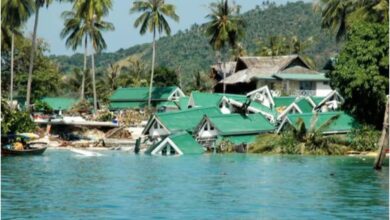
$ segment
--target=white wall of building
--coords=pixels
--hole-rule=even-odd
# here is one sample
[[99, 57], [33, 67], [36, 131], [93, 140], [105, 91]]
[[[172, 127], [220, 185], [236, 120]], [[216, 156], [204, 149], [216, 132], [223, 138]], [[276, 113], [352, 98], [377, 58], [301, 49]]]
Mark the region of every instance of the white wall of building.
[[321, 81], [322, 82], [316, 82], [316, 96], [327, 96], [331, 91], [332, 93], [332, 90], [330, 86], [329, 87], [329, 82], [325, 82]]

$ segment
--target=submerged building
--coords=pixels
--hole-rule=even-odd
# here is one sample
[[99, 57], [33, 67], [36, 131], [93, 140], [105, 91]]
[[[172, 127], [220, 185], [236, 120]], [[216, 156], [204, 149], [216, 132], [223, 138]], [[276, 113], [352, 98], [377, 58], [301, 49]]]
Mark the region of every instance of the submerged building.
[[[137, 109], [142, 109], [148, 106], [149, 87], [130, 87], [128, 88], [120, 88], [115, 91], [109, 99], [110, 101], [109, 109], [112, 110]], [[169, 109], [177, 110], [179, 109], [178, 102], [181, 97], [185, 97], [185, 95], [179, 87], [175, 86], [169, 87], [153, 87], [152, 90], [151, 103], [153, 107], [159, 108], [161, 107]]]

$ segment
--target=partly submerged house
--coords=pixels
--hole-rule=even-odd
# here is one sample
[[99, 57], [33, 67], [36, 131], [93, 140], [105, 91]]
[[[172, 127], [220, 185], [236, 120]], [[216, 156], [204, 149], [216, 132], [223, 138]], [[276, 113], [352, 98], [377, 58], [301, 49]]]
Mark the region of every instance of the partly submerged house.
[[331, 91], [328, 81], [324, 74], [312, 69], [308, 63], [298, 55], [286, 55], [288, 56], [244, 57], [240, 57], [237, 61], [234, 73], [222, 80], [215, 86], [214, 91], [219, 92], [223, 91], [223, 84], [226, 84], [226, 92], [232, 93], [243, 94], [247, 93], [263, 86], [267, 85], [273, 93], [279, 94], [284, 94], [297, 96], [301, 95], [312, 96], [324, 96]]
[[152, 116], [149, 120], [142, 133], [143, 135], [147, 135], [150, 140], [159, 140], [177, 132], [184, 131], [192, 132], [193, 130], [198, 124], [205, 115], [211, 116], [222, 115], [221, 111], [216, 107], [199, 107], [175, 112], [157, 113]]
[[346, 113], [341, 111], [336, 112], [314, 113], [292, 114], [287, 115], [282, 122], [278, 128], [277, 133], [287, 129], [291, 126], [297, 128], [299, 119], [300, 121], [301, 119], [308, 130], [311, 126], [311, 123], [315, 123], [315, 128], [317, 129], [323, 126], [327, 123], [330, 125], [325, 126], [322, 132], [324, 134], [341, 134], [350, 132], [351, 130], [360, 126], [358, 122], [350, 115]]
[[155, 144], [151, 145], [145, 152], [146, 154], [157, 155], [167, 156], [187, 154], [200, 154], [204, 152], [204, 148], [198, 143], [195, 140], [189, 133], [185, 132], [179, 132], [179, 133], [168, 136], [163, 139]]
[[263, 115], [259, 114], [250, 114], [246, 115], [238, 114], [226, 114], [224, 115], [208, 116], [204, 116], [194, 131], [194, 135], [199, 143], [208, 148], [212, 148], [220, 141], [224, 139], [229, 141], [235, 144], [248, 144], [253, 142], [258, 134], [268, 132], [273, 132], [275, 128]]
[[[136, 109], [142, 109], [147, 107], [148, 103], [149, 91], [149, 87], [132, 87], [130, 88], [120, 88], [116, 90], [110, 98], [110, 110]], [[181, 89], [175, 86], [169, 87], [152, 87], [152, 106], [157, 108], [161, 107], [170, 108], [179, 108], [176, 103], [180, 98], [185, 96]]]

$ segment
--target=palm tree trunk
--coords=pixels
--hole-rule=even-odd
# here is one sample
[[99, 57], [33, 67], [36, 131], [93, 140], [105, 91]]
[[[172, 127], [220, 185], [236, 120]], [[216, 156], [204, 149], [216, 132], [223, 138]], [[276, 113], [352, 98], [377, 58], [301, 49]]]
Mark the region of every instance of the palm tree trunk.
[[12, 33], [11, 44], [11, 68], [10, 85], [10, 98], [11, 106], [11, 110], [13, 110], [13, 86], [14, 70], [14, 33]]
[[149, 91], [148, 106], [149, 110], [151, 107], [152, 92], [153, 84], [154, 70], [155, 62], [156, 46], [155, 38], [156, 34], [156, 31], [154, 27], [153, 33], [152, 56], [152, 66], [151, 73], [150, 84]]
[[34, 59], [36, 47], [36, 41], [37, 29], [39, 17], [39, 10], [40, 8], [38, 3], [36, 3], [36, 10], [34, 26], [32, 42], [32, 46], [30, 54], [30, 59], [28, 77], [27, 89], [26, 102], [26, 107], [27, 111], [30, 111], [30, 107], [31, 89], [32, 78]]
[[85, 38], [85, 43], [84, 43], [85, 48], [84, 55], [84, 66], [82, 74], [81, 92], [81, 99], [82, 101], [85, 97], [85, 74], [87, 74], [87, 57], [88, 49], [87, 44], [88, 46], [87, 42], [88, 44], [87, 39], [87, 35]]
[[96, 50], [92, 49], [91, 59], [92, 63], [92, 77], [93, 89], [93, 93], [94, 114], [96, 114], [97, 110], [97, 97], [96, 93], [95, 76], [95, 66], [94, 55], [95, 51]]

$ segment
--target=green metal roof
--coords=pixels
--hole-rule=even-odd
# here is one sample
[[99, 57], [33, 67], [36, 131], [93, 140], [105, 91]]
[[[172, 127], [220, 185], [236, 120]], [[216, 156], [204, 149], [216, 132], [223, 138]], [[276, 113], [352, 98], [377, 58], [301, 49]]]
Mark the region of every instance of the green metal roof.
[[259, 114], [239, 115], [241, 114], [228, 114], [226, 115], [212, 116], [208, 116], [208, 118], [215, 127], [219, 131], [219, 135], [226, 136], [226, 135], [247, 134], [256, 134], [262, 132], [269, 131], [273, 131], [275, 128], [263, 115]]
[[111, 110], [128, 109], [140, 109], [145, 107], [149, 104], [146, 102], [140, 102], [135, 101], [131, 102], [111, 102], [109, 108]]
[[298, 73], [278, 73], [280, 74], [275, 74], [273, 75], [274, 77], [279, 79], [288, 80], [311, 81], [328, 81], [329, 79], [325, 77], [325, 75], [324, 74], [320, 74]]
[[159, 107], [163, 107], [174, 108], [178, 108], [178, 106], [175, 101], [161, 101], [163, 102], [158, 102], [156, 106]]
[[301, 98], [301, 99], [295, 102], [300, 109], [301, 109], [303, 113], [308, 113], [312, 112], [314, 107], [312, 105], [307, 99], [303, 98]]
[[[327, 121], [336, 115], [340, 116], [323, 131], [325, 132], [330, 132], [328, 133], [339, 132], [349, 132], [351, 129], [359, 127], [359, 123], [351, 116], [344, 112], [338, 111], [339, 112], [334, 112], [318, 113], [318, 119], [316, 124], [316, 128], [318, 128], [322, 125]], [[311, 126], [310, 125], [312, 119], [314, 115], [314, 113], [304, 113], [302, 114], [291, 114], [287, 116], [288, 121], [292, 123], [292, 126], [296, 126], [296, 124], [299, 118], [303, 118], [302, 119], [307, 129]]]
[[180, 97], [179, 101], [178, 102], [178, 103], [180, 110], [184, 110], [188, 109], [188, 105], [189, 97], [185, 96], [187, 97]]
[[153, 145], [149, 146], [145, 152], [145, 154], [151, 154], [153, 150], [157, 148], [161, 143], [167, 139], [169, 139], [181, 150], [183, 154], [200, 154], [204, 153], [204, 151], [203, 146], [196, 142], [194, 138], [189, 134], [186, 132], [179, 132], [181, 133], [174, 134], [169, 136], [157, 143]]
[[317, 106], [325, 97], [314, 96], [310, 96], [311, 99]]
[[42, 102], [46, 102], [53, 110], [69, 110], [71, 109], [73, 105], [77, 103], [78, 99], [73, 98], [59, 97], [45, 97], [41, 99]]
[[197, 91], [193, 91], [191, 94], [193, 102], [194, 102], [195, 106], [204, 107], [211, 107], [218, 106], [222, 97], [220, 94], [216, 93], [206, 93]]
[[[116, 90], [110, 98], [110, 101], [146, 101], [148, 100], [149, 92], [149, 87], [134, 87], [132, 88], [120, 88]], [[174, 86], [170, 86], [172, 87], [153, 87], [152, 90], [152, 100], [167, 100], [168, 98], [178, 87]]]
[[274, 97], [273, 99], [275, 103], [275, 108], [283, 107], [287, 107], [291, 104], [296, 100], [296, 97], [292, 96], [284, 96], [282, 97]]
[[174, 112], [158, 113], [155, 115], [158, 119], [168, 130], [172, 132], [177, 131], [181, 131], [185, 130], [192, 131], [202, 119], [204, 115], [213, 116], [220, 115], [222, 114], [217, 107], [208, 107], [204, 108], [198, 107], [197, 108], [193, 108], [186, 110]]
[[181, 133], [169, 136], [169, 137], [183, 153], [184, 154], [202, 154], [204, 151], [203, 147], [198, 143], [197, 143], [191, 135], [186, 132], [182, 133]]

